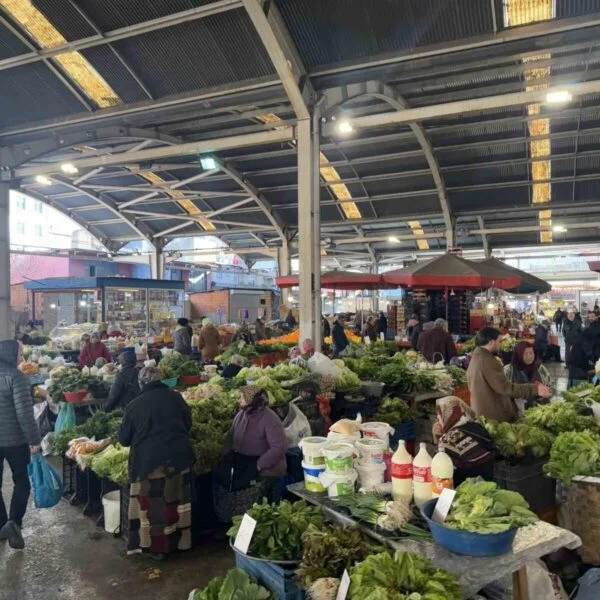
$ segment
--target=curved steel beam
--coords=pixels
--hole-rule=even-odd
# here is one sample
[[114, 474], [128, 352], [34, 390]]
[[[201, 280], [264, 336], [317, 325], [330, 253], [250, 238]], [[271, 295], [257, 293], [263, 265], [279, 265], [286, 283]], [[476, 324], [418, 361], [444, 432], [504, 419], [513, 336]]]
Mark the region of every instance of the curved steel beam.
[[225, 173], [252, 197], [270, 222], [279, 236], [283, 241], [287, 241], [285, 225], [279, 216], [275, 212], [271, 204], [248, 179], [243, 176], [235, 167], [228, 163], [215, 158], [215, 160], [220, 169]]
[[[448, 232], [447, 245], [452, 248], [455, 244], [455, 229], [445, 184], [431, 144], [424, 128], [419, 122], [408, 122], [407, 124], [416, 138], [426, 158], [438, 195], [445, 225]], [[348, 101], [363, 97], [371, 97], [384, 101], [397, 111], [401, 111], [411, 108], [404, 98], [400, 96], [389, 86], [377, 81], [370, 81], [358, 86], [355, 94], [348, 93], [337, 105], [342, 105]], [[334, 107], [330, 106], [329, 111]]]

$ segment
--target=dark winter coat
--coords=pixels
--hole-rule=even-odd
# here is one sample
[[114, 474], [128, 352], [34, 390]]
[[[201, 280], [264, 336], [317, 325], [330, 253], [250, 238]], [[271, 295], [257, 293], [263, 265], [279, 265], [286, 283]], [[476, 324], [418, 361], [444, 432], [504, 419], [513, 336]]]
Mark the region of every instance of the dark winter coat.
[[192, 422], [190, 408], [179, 393], [170, 389], [159, 381], [154, 381], [144, 386], [140, 395], [127, 406], [119, 435], [120, 444], [131, 447], [129, 462], [130, 478], [132, 482], [143, 480], [153, 471], [160, 467], [170, 468], [177, 472], [181, 472], [191, 467], [194, 459], [189, 437]]
[[191, 340], [191, 336], [188, 327], [184, 326], [178, 326], [173, 336], [174, 346], [174, 350], [184, 355], [190, 355], [192, 351]]
[[17, 369], [19, 343], [14, 340], [0, 341], [0, 447], [11, 447], [23, 445], [39, 445], [41, 440], [39, 430], [33, 414], [33, 403], [29, 378]]
[[118, 408], [124, 409], [130, 402], [140, 394], [140, 388], [138, 380], [139, 371], [136, 367], [136, 357], [134, 353], [129, 352], [125, 354], [127, 362], [117, 374], [115, 379], [111, 387], [105, 409], [107, 413]]

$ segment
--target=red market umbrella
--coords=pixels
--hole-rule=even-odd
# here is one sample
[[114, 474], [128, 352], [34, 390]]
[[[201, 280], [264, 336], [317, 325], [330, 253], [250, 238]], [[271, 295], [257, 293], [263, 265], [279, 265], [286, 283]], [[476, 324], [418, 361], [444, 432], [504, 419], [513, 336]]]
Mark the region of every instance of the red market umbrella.
[[400, 287], [410, 287], [422, 289], [485, 289], [489, 288], [508, 289], [521, 285], [521, 277], [514, 275], [509, 275], [493, 267], [465, 259], [459, 256], [451, 254], [447, 254], [398, 270], [388, 272], [382, 275], [385, 282]]
[[537, 292], [541, 294], [549, 292], [552, 288], [551, 284], [546, 281], [519, 269], [511, 266], [491, 256], [480, 263], [494, 268], [505, 273], [509, 276], [515, 275], [521, 278], [521, 284], [513, 288], [504, 288], [509, 292], [517, 294], [529, 294]]
[[[344, 271], [329, 271], [321, 274], [321, 288], [329, 289], [348, 290], [368, 290], [383, 289], [389, 287], [384, 281], [381, 275], [377, 275]], [[299, 276], [288, 276], [278, 277], [274, 280], [279, 288], [296, 287], [299, 285]]]

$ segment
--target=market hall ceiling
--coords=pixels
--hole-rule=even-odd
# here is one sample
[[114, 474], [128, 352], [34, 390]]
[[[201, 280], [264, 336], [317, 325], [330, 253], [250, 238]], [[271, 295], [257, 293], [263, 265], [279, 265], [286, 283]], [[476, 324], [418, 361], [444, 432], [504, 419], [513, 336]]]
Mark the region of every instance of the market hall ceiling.
[[[445, 249], [448, 216], [456, 223], [456, 244], [468, 250], [483, 248], [483, 237], [493, 249], [542, 244], [584, 244], [596, 241], [600, 220], [600, 62], [600, 0], [327, 0], [275, 0], [263, 6], [306, 73], [297, 74], [301, 83], [309, 83], [326, 116], [320, 150], [322, 252], [342, 266], [395, 261], [414, 254]], [[297, 120], [264, 44], [241, 0], [127, 0], [0, 0], [0, 161], [4, 178], [16, 174], [13, 184], [76, 219], [112, 251], [138, 239], [167, 242], [176, 237], [216, 235], [251, 259], [272, 255], [284, 237], [293, 240], [297, 229], [297, 166], [294, 140], [285, 133]], [[209, 140], [273, 132], [259, 145], [136, 161], [129, 158], [191, 142], [210, 149]], [[566, 104], [551, 105], [542, 101], [496, 102], [497, 97], [529, 91], [574, 89], [587, 85]], [[344, 119], [355, 122], [395, 111], [421, 110], [416, 121], [401, 120], [339, 134], [334, 125]], [[43, 171], [44, 166], [94, 159], [77, 173]], [[103, 167], [103, 158], [122, 157]], [[460, 112], [446, 109], [459, 102]]]

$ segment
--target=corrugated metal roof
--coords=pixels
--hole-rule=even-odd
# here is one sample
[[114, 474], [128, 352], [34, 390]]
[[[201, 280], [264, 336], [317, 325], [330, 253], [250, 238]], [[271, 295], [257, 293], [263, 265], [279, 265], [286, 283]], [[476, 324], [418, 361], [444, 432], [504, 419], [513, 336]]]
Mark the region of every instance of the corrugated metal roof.
[[[70, 0], [34, 0], [33, 3], [38, 10], [53, 24], [68, 41], [71, 41], [97, 34], [96, 30], [87, 22], [85, 18], [77, 9], [74, 2]], [[102, 4], [106, 4], [103, 0]]]
[[17, 38], [7, 27], [0, 23], [0, 60], [25, 53], [30, 50], [26, 45]]
[[556, 3], [556, 10], [557, 18], [564, 18], [588, 14], [594, 12], [600, 12], [600, 0], [558, 0]]
[[376, 11], [371, 0], [328, 0], [322, 3], [311, 0], [299, 0], [295, 1], [277, 0], [277, 4], [305, 62], [309, 68], [321, 65], [453, 40], [458, 38], [474, 36], [492, 31], [492, 16], [490, 3], [482, 0], [406, 0], [399, 2], [392, 0], [379, 0]]

